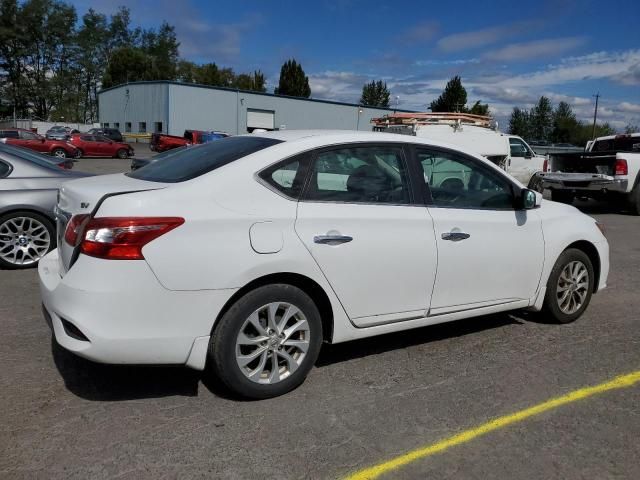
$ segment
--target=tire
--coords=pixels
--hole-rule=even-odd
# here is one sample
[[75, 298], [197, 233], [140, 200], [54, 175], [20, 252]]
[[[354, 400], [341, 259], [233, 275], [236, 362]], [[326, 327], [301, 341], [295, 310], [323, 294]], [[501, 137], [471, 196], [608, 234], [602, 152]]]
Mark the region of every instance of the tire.
[[127, 159], [128, 157], [128, 151], [125, 149], [119, 149], [116, 154], [117, 158], [122, 159]]
[[542, 177], [538, 176], [539, 175], [534, 175], [531, 179], [528, 185], [528, 188], [539, 193], [543, 193], [544, 192], [543, 181]]
[[[299, 288], [285, 284], [274, 284], [260, 287], [246, 294], [230, 307], [219, 321], [210, 340], [208, 354], [208, 364], [213, 374], [225, 384], [232, 392], [246, 398], [259, 399], [271, 398], [287, 393], [301, 384], [316, 361], [322, 342], [322, 325], [319, 312], [313, 300]], [[294, 307], [298, 311], [287, 318], [288, 307]], [[273, 369], [273, 357], [277, 358], [278, 370]], [[291, 331], [295, 324], [302, 328]], [[268, 317], [275, 318], [276, 322], [269, 322]]]
[[551, 190], [551, 197], [552, 201], [568, 204], [573, 204], [574, 197], [572, 193], [561, 190]]
[[64, 149], [60, 148], [54, 148], [56, 149], [52, 150], [51, 154], [53, 157], [62, 158], [67, 158], [67, 153]]
[[15, 211], [0, 217], [0, 268], [9, 269], [23, 269], [35, 267], [40, 259], [57, 245], [54, 226], [51, 220], [37, 213], [28, 211]]
[[[559, 323], [569, 323], [574, 321], [582, 315], [588, 306], [593, 292], [595, 279], [593, 266], [590, 259], [583, 251], [576, 249], [567, 249], [561, 254], [553, 268], [549, 277], [542, 311], [545, 317]], [[584, 282], [584, 272], [586, 272], [587, 278]], [[572, 271], [580, 273], [573, 275]], [[566, 292], [570, 292], [567, 299]]]
[[640, 215], [640, 184], [638, 184], [629, 195], [628, 200], [628, 205], [631, 213], [636, 216]]
[[79, 159], [83, 157], [84, 153], [81, 149], [77, 149], [77, 151], [75, 157], [77, 159]]

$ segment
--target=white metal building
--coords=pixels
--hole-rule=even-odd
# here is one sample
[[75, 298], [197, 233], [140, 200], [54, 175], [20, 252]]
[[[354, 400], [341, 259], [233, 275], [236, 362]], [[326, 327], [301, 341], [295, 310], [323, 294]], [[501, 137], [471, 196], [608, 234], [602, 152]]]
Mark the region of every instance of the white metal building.
[[399, 110], [365, 107], [353, 104], [325, 100], [307, 99], [217, 87], [167, 81], [150, 81], [130, 83], [99, 91], [99, 121], [104, 126], [119, 128], [122, 133], [148, 133], [159, 132], [182, 136], [186, 129], [223, 131], [232, 134], [240, 134], [249, 132], [256, 128], [271, 130], [276, 129], [332, 129], [371, 130], [370, 119]]

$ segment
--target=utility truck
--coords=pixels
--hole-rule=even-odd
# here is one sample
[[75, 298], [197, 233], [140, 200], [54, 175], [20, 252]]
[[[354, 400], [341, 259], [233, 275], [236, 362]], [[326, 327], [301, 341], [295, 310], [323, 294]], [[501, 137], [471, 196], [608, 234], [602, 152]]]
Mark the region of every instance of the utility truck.
[[[545, 157], [536, 155], [532, 149], [521, 137], [498, 132], [497, 123], [491, 117], [462, 113], [395, 113], [372, 119], [373, 131], [404, 134], [444, 142], [480, 154], [503, 169], [525, 186], [536, 191], [542, 192], [541, 178], [539, 174], [544, 171]], [[456, 180], [452, 176], [448, 184]]]
[[548, 171], [541, 175], [543, 188], [549, 188], [553, 200], [571, 204], [575, 198], [587, 198], [616, 201], [624, 208], [628, 208], [634, 215], [640, 215], [640, 133], [600, 137], [589, 143], [585, 152], [564, 154], [549, 154]]

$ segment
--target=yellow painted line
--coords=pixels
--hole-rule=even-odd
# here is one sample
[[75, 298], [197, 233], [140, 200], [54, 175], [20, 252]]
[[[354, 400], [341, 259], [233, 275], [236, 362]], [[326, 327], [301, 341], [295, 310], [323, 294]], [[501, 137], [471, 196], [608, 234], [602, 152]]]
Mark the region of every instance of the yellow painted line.
[[459, 445], [491, 432], [564, 405], [612, 390], [630, 387], [640, 382], [640, 370], [625, 375], [619, 376], [610, 381], [597, 385], [580, 389], [508, 415], [499, 417], [481, 425], [437, 442], [414, 450], [377, 465], [356, 472], [348, 476], [345, 480], [371, 480], [418, 460], [446, 450], [454, 446]]

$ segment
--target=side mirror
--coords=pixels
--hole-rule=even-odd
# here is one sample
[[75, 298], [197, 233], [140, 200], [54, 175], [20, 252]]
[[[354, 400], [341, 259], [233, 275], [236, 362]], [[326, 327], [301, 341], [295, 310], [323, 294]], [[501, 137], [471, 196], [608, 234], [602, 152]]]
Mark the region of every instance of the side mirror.
[[528, 189], [523, 189], [521, 193], [521, 204], [522, 208], [526, 210], [533, 209], [539, 206], [537, 195], [535, 191]]
[[44, 137], [40, 137], [41, 144], [42, 143], [46, 142], [45, 141], [45, 138]]

